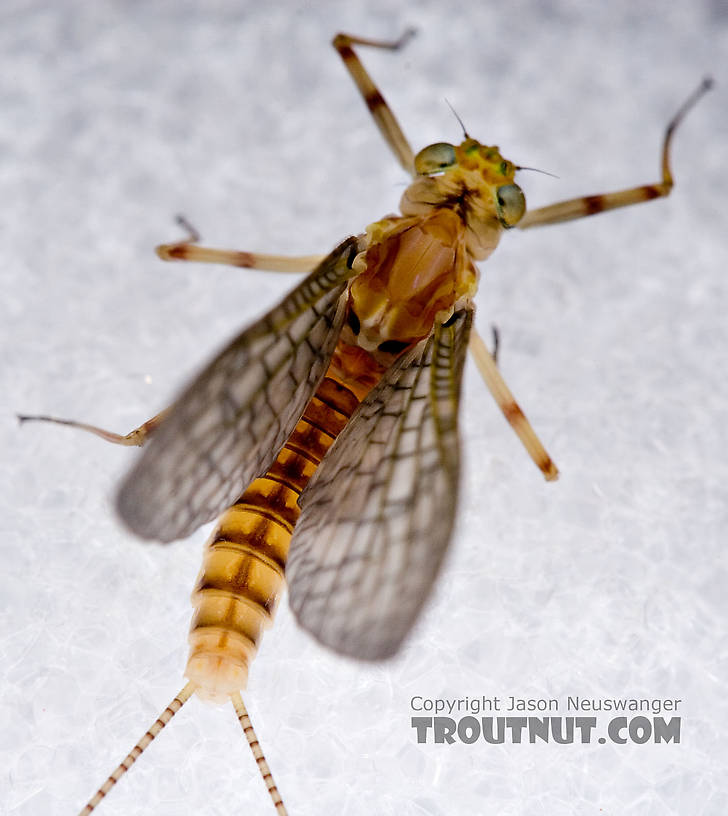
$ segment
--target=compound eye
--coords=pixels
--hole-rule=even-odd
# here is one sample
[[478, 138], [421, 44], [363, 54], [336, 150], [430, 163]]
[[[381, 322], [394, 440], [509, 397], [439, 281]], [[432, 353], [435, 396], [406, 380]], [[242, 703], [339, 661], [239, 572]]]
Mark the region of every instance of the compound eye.
[[448, 143], [435, 143], [424, 148], [419, 152], [415, 158], [414, 163], [416, 173], [420, 175], [431, 175], [443, 172], [454, 165], [456, 161], [455, 147]]
[[512, 228], [518, 223], [524, 214], [526, 207], [525, 197], [520, 187], [514, 183], [497, 188], [496, 193], [496, 200], [498, 217], [501, 223], [507, 228]]

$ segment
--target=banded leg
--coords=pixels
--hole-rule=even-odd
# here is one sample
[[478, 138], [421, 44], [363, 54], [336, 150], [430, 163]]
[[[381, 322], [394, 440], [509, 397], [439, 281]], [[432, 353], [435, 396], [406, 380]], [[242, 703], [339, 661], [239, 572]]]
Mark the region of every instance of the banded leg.
[[200, 236], [184, 217], [177, 215], [176, 222], [188, 233], [185, 239], [156, 247], [156, 252], [161, 259], [167, 261], [178, 260], [220, 264], [244, 268], [264, 269], [270, 271], [292, 273], [308, 273], [324, 259], [325, 255], [299, 256], [280, 256], [232, 250], [217, 249], [198, 246]]
[[669, 195], [674, 183], [670, 166], [670, 149], [672, 137], [676, 129], [689, 111], [697, 102], [713, 85], [713, 79], [705, 78], [700, 85], [687, 99], [669, 123], [665, 133], [662, 150], [662, 181], [654, 184], [647, 184], [605, 194], [587, 196], [563, 201], [527, 212], [518, 224], [519, 228], [524, 229], [581, 218], [607, 210], [619, 208]]
[[414, 154], [399, 124], [384, 98], [354, 51], [352, 46], [359, 45], [394, 50], [401, 48], [414, 34], [414, 29], [407, 29], [396, 41], [384, 41], [362, 38], [342, 33], [337, 34], [332, 42], [357, 86], [369, 110], [385, 140], [406, 172], [414, 176]]
[[472, 328], [468, 345], [479, 370], [487, 386], [499, 407], [526, 449], [529, 455], [542, 472], [546, 480], [551, 481], [558, 478], [558, 469], [545, 449], [497, 368], [496, 361], [477, 332]]
[[23, 423], [29, 421], [39, 421], [64, 425], [82, 430], [96, 435], [111, 443], [127, 446], [142, 446], [165, 418], [171, 409], [168, 407], [138, 427], [124, 435], [109, 431], [96, 426], [80, 422], [43, 415], [17, 415], [19, 421]]

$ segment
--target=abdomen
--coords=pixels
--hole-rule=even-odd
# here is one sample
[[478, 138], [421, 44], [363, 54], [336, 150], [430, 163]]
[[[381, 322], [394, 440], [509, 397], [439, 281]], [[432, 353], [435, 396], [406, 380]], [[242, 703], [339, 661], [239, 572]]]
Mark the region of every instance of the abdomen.
[[236, 503], [224, 513], [206, 545], [202, 569], [193, 592], [192, 601], [195, 608], [189, 638], [191, 648], [185, 675], [196, 684], [198, 696], [217, 702], [226, 701], [232, 692], [243, 689], [247, 683], [248, 666], [256, 652], [264, 629], [270, 626], [281, 594], [290, 539], [300, 512], [298, 498], [336, 437], [346, 424], [359, 402], [352, 389], [326, 375], [292, 434], [265, 475], [253, 481]]

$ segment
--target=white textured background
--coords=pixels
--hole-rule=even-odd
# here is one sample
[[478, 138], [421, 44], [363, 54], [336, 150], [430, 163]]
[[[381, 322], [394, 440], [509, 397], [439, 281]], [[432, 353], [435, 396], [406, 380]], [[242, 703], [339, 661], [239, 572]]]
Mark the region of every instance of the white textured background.
[[[181, 686], [191, 589], [205, 533], [166, 548], [137, 543], [114, 520], [109, 497], [135, 453], [56, 426], [16, 426], [15, 411], [48, 412], [127, 431], [163, 406], [191, 369], [293, 284], [286, 276], [158, 262], [151, 248], [178, 235], [172, 217], [183, 211], [211, 245], [293, 253], [327, 252], [340, 239], [395, 208], [406, 178], [389, 156], [329, 41], [337, 29], [387, 37], [415, 24], [420, 33], [403, 54], [363, 54], [417, 150], [430, 141], [460, 139], [447, 97], [477, 138], [500, 145], [509, 159], [557, 173], [559, 180], [525, 172], [520, 178], [533, 205], [658, 179], [658, 150], [667, 119], [706, 72], [720, 83], [679, 130], [674, 146], [675, 192], [670, 199], [559, 227], [508, 236], [484, 270], [477, 320], [485, 335], [493, 322], [502, 330], [501, 368], [563, 473], [560, 482], [546, 486], [491, 402], [473, 367], [467, 369], [462, 423], [466, 447], [461, 522], [437, 594], [400, 658], [384, 666], [364, 667], [327, 654], [295, 627], [285, 604], [255, 663], [246, 699], [292, 816], [307, 814], [721, 816], [728, 811], [726, 587], [728, 316], [728, 8], [723, 0], [594, 4], [590, 11], [575, 2], [280, 2], [5, 2], [0, 11], [1, 482], [0, 813], [75, 813]], [[681, 745], [416, 746], [408, 702], [412, 696], [646, 696], [684, 699]], [[102, 806], [104, 815], [273, 813], [232, 712], [191, 702]]]

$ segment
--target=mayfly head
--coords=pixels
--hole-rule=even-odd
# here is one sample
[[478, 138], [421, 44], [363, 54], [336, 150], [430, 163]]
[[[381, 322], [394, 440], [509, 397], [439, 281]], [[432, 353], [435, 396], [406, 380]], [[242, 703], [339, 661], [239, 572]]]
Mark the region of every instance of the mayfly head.
[[422, 217], [435, 210], [448, 209], [458, 216], [465, 229], [468, 252], [477, 260], [482, 260], [493, 251], [503, 230], [516, 226], [526, 212], [526, 201], [522, 190], [513, 180], [518, 167], [500, 154], [498, 147], [484, 145], [467, 136], [460, 145], [439, 142], [427, 146], [414, 156], [415, 178], [403, 197], [400, 204], [403, 214]]

